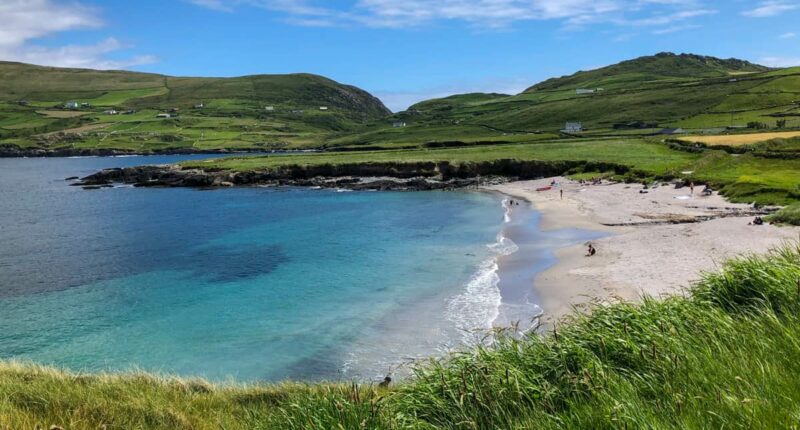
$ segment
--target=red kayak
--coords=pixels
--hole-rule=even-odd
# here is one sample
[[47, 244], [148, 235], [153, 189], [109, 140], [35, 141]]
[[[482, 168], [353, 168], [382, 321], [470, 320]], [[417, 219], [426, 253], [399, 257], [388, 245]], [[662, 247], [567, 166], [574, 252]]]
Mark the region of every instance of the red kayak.
[[536, 189], [536, 191], [540, 191], [538, 192], [544, 191], [548, 191], [552, 189], [551, 185], [546, 187], [541, 187]]

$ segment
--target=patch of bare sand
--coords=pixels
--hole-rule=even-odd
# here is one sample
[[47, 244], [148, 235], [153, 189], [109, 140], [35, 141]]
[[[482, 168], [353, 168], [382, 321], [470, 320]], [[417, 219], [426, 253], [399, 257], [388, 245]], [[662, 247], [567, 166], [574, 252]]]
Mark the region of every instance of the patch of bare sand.
[[[700, 187], [696, 187], [692, 196], [688, 188], [676, 189], [672, 186], [662, 186], [639, 193], [643, 186], [634, 184], [617, 184], [585, 185], [563, 178], [549, 178], [544, 180], [516, 182], [490, 187], [494, 190], [530, 201], [542, 214], [542, 229], [555, 229], [571, 227], [605, 231], [611, 235], [592, 242], [599, 252], [593, 257], [585, 257], [586, 244], [557, 250], [558, 264], [537, 277], [532, 286], [542, 300], [541, 307], [548, 316], [557, 318], [569, 312], [573, 306], [593, 300], [607, 301], [617, 298], [636, 300], [644, 294], [654, 296], [679, 293], [699, 278], [702, 271], [714, 271], [728, 258], [747, 253], [763, 253], [783, 242], [800, 239], [800, 228], [747, 225], [753, 218], [753, 209], [750, 205], [734, 204], [715, 194], [707, 197], [700, 196]], [[548, 191], [536, 192], [537, 188], [548, 186], [554, 180], [561, 185]]]

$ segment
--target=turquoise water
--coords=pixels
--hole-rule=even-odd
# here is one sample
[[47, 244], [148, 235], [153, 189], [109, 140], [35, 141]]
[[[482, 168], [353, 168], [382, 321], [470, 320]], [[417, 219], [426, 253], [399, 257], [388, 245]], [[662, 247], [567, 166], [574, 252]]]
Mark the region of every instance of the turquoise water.
[[0, 359], [34, 360], [80, 370], [125, 370], [133, 367], [220, 380], [231, 377], [241, 380], [372, 378], [391, 372], [403, 362], [459, 345], [462, 328], [488, 328], [498, 305], [494, 285], [479, 282], [487, 261], [498, 251], [486, 246], [495, 243], [503, 222], [501, 199], [496, 195], [474, 192], [338, 192], [331, 190], [247, 188], [212, 190], [119, 188], [89, 191], [67, 186], [64, 177], [87, 174], [104, 167], [169, 162], [188, 157], [126, 158], [32, 159], [0, 160]]

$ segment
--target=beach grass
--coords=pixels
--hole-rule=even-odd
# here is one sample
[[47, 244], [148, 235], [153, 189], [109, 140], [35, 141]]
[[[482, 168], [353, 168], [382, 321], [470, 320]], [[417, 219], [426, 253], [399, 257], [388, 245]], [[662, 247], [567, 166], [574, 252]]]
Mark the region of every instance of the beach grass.
[[58, 425], [71, 429], [124, 428], [197, 429], [392, 429], [655, 428], [798, 428], [800, 408], [800, 360], [800, 244], [789, 244], [764, 256], [744, 256], [725, 263], [717, 273], [708, 273], [685, 293], [660, 300], [645, 298], [639, 303], [591, 304], [538, 334], [523, 336], [500, 333], [492, 345], [472, 348], [444, 359], [419, 364], [412, 379], [387, 389], [347, 383], [257, 385], [217, 384], [137, 373], [122, 375], [83, 375], [32, 365], [9, 363], [0, 365], [0, 425], [12, 428]]
[[800, 202], [783, 208], [778, 212], [767, 217], [767, 221], [779, 224], [784, 224], [791, 225], [800, 226]]

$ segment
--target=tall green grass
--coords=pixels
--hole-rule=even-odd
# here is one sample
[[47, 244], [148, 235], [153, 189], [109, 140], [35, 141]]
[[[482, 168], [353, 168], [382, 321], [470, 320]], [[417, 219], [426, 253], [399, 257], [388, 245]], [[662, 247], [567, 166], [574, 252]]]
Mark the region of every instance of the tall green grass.
[[800, 202], [792, 205], [786, 206], [776, 213], [767, 217], [767, 220], [774, 223], [791, 225], [800, 226]]
[[592, 305], [555, 325], [543, 335], [500, 334], [492, 346], [477, 347], [451, 357], [420, 364], [411, 380], [386, 391], [373, 386], [338, 384], [259, 386], [216, 386], [202, 382], [161, 379], [149, 375], [107, 376], [74, 375], [38, 367], [9, 364], [0, 367], [0, 427], [29, 428], [37, 424], [60, 424], [70, 428], [96, 428], [101, 423], [113, 428], [415, 429], [642, 428], [653, 429], [682, 428], [797, 428], [800, 423], [800, 284], [800, 244], [786, 246], [767, 255], [743, 257], [726, 263], [718, 273], [705, 274], [700, 282], [681, 295], [659, 300], [648, 298], [637, 304]]

